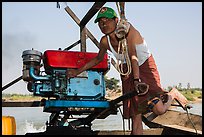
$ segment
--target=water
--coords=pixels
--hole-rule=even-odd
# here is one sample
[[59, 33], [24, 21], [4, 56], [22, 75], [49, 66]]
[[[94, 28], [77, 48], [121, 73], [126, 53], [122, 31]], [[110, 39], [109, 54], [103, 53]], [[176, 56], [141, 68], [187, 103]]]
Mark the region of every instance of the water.
[[[2, 107], [2, 115], [5, 116], [14, 116], [16, 121], [16, 134], [19, 135], [24, 135], [27, 133], [43, 132], [46, 129], [45, 122], [49, 120], [50, 113], [43, 112], [43, 108], [41, 107]], [[123, 120], [120, 111], [118, 111], [117, 115], [111, 115], [104, 119], [97, 119], [92, 122], [92, 129], [95, 130], [123, 130]], [[198, 103], [194, 104], [189, 104], [193, 106], [193, 108], [189, 110], [189, 113], [200, 115], [202, 116], [202, 103]], [[128, 122], [126, 119], [124, 122], [125, 126], [125, 130], [128, 130], [129, 128]], [[174, 110], [176, 110], [184, 112], [181, 107], [175, 107]], [[143, 122], [143, 128], [146, 129], [148, 128]]]
[[[188, 112], [194, 114], [201, 115], [202, 117], [202, 103], [196, 103], [192, 104], [188, 104], [192, 106], [192, 108], [187, 110], [189, 111]], [[187, 112], [184, 110], [180, 107], [176, 107], [171, 110], [174, 110], [180, 111], [183, 112]]]
[[48, 119], [50, 115], [51, 114], [43, 112], [43, 108], [41, 107], [2, 107], [2, 115], [5, 116], [13, 116], [15, 117], [16, 125], [16, 134], [19, 135], [25, 135], [25, 133], [30, 132], [30, 133], [37, 132], [41, 132], [45, 131], [45, 123]]

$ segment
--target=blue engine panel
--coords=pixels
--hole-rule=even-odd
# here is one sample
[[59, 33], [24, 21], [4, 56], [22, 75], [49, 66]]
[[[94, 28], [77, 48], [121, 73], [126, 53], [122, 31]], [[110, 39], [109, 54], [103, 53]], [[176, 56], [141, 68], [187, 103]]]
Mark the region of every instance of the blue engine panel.
[[80, 100], [92, 99], [96, 99], [95, 100], [103, 98], [105, 95], [105, 85], [104, 78], [102, 74], [102, 72], [90, 71], [85, 71], [84, 73], [79, 76], [75, 78], [71, 78], [68, 82], [67, 87], [67, 96], [78, 97], [80, 97]]
[[36, 96], [53, 97], [57, 97], [65, 99], [80, 100], [93, 100], [104, 99], [105, 93], [105, 85], [104, 76], [102, 72], [92, 71], [91, 70], [85, 71], [76, 77], [68, 79], [67, 79], [65, 75], [66, 71], [64, 70], [53, 70], [53, 71], [52, 75], [46, 75], [47, 79], [45, 80], [38, 81], [38, 79], [36, 82], [32, 83], [32, 88], [30, 89]]

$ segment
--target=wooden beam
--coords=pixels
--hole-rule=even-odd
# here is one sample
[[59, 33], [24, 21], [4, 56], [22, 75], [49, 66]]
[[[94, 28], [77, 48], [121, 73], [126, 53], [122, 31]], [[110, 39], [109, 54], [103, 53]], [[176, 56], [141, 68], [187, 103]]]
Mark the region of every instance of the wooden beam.
[[[79, 26], [80, 24], [80, 20], [79, 19], [74, 13], [67, 5], [65, 8], [65, 10], [72, 18]], [[98, 48], [99, 48], [99, 42], [97, 40], [85, 26], [86, 30], [86, 33], [87, 35]]]
[[2, 107], [43, 107], [41, 105], [41, 101], [27, 101], [21, 102], [23, 101], [4, 101], [6, 102], [2, 101]]
[[176, 125], [164, 125], [165, 128], [169, 128], [173, 130], [177, 130], [185, 132], [188, 132], [188, 134], [198, 135], [202, 135], [202, 131], [201, 130], [197, 130], [197, 131], [196, 133], [195, 129], [190, 128], [182, 126]]
[[[65, 9], [65, 10], [77, 24], [80, 25], [80, 20], [79, 19], [75, 14], [69, 7], [70, 6], [66, 6]], [[99, 48], [99, 42], [97, 40], [88, 29], [89, 28], [83, 27], [86, 28], [86, 33], [87, 35], [98, 48]], [[113, 59], [112, 57], [111, 59], [111, 63], [115, 68], [117, 71], [116, 63]]]
[[82, 27], [84, 28], [80, 27], [80, 35], [81, 45], [80, 49], [82, 52], [86, 52], [86, 34], [87, 36], [86, 32], [86, 28], [84, 27]]
[[80, 24], [80, 26], [81, 28], [85, 27], [85, 26], [89, 21], [100, 9], [106, 2], [95, 2], [94, 4], [84, 17], [81, 21]]

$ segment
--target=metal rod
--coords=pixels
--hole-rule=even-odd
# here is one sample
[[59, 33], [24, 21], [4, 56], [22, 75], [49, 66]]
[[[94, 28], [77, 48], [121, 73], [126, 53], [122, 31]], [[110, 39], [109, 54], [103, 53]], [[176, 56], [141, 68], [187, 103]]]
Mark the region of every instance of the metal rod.
[[74, 47], [80, 43], [81, 43], [81, 40], [78, 40], [78, 41], [74, 43], [68, 47], [63, 50], [69, 50]]
[[2, 86], [2, 91], [6, 89], [16, 83], [22, 79], [22, 76], [19, 77], [6, 85], [3, 87]]

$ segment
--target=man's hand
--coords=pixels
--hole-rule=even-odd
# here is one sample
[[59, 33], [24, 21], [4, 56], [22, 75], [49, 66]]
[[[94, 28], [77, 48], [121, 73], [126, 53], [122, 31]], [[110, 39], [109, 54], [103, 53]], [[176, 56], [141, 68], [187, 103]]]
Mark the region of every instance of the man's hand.
[[125, 35], [129, 32], [130, 25], [127, 21], [126, 19], [121, 19], [116, 28], [115, 33], [118, 38], [122, 38], [126, 36]]
[[78, 71], [75, 69], [67, 69], [66, 72], [66, 77], [69, 78], [76, 77], [78, 75]]
[[144, 95], [148, 92], [149, 88], [149, 85], [145, 84], [147, 83], [142, 83], [138, 81], [134, 81], [135, 90], [138, 92], [138, 96], [140, 96]]

